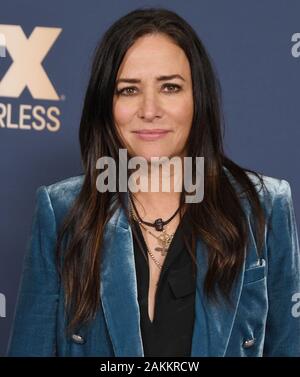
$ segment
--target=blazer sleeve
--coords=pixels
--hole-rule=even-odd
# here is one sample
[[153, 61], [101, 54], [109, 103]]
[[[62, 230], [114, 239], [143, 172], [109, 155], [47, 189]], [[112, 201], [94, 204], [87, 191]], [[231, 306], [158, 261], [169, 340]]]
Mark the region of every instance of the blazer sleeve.
[[31, 226], [31, 235], [28, 241], [27, 248], [24, 259], [21, 281], [19, 288], [16, 310], [15, 310], [13, 326], [9, 342], [7, 356], [55, 356], [56, 351], [56, 320], [59, 291], [59, 280], [56, 268], [55, 261], [56, 225], [55, 218], [51, 202], [46, 186], [40, 186], [36, 192], [36, 200], [35, 209]]
[[299, 298], [300, 288], [300, 260], [299, 245], [296, 222], [290, 186], [288, 182], [284, 180], [280, 180], [279, 187], [274, 199], [267, 236], [268, 269], [267, 282], [268, 298], [269, 306], [266, 327], [263, 356], [300, 356], [300, 311], [295, 310], [296, 306], [295, 299]]

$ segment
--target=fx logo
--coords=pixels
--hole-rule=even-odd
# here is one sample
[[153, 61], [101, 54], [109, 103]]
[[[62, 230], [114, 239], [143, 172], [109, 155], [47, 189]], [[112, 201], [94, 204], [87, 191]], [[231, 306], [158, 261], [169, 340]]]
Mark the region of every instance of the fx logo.
[[4, 25], [0, 24], [0, 35], [2, 35], [2, 42], [5, 41], [5, 47], [1, 46], [1, 49], [6, 48], [12, 58], [13, 62], [5, 74], [0, 83], [0, 96], [17, 98], [21, 95], [26, 86], [34, 99], [53, 100], [59, 100], [59, 97], [41, 64], [47, 54], [58, 37], [62, 30], [61, 28], [35, 27], [28, 39], [19, 25]]

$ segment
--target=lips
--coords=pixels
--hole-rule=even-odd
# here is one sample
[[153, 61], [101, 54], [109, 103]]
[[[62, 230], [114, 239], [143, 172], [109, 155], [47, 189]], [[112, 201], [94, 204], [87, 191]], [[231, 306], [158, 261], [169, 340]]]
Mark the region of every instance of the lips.
[[137, 130], [132, 132], [135, 133], [139, 139], [146, 141], [153, 141], [164, 137], [170, 132], [169, 130], [161, 129], [140, 129], [142, 130]]
[[143, 134], [160, 134], [169, 132], [169, 130], [161, 129], [151, 129], [149, 130], [144, 129], [140, 130], [133, 131], [134, 133]]

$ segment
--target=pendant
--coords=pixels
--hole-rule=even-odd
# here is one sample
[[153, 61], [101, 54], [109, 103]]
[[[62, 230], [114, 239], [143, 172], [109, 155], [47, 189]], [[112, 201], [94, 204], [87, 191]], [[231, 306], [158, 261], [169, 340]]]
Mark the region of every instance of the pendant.
[[165, 231], [164, 230], [162, 234], [158, 236], [158, 240], [164, 245], [169, 245], [172, 239], [172, 234], [170, 237], [170, 235], [165, 232], [167, 231]]
[[155, 248], [154, 250], [161, 253], [162, 256], [165, 256], [167, 253], [167, 249], [163, 247], [155, 247]]
[[164, 256], [167, 254], [167, 251], [169, 247], [173, 237], [173, 235], [169, 235], [164, 231], [163, 230], [163, 234], [161, 234], [158, 238], [159, 243], [160, 241], [161, 247], [157, 247], [153, 250], [160, 252], [161, 252], [161, 255]]
[[163, 231], [163, 222], [161, 218], [157, 218], [159, 219], [156, 219], [154, 223], [155, 227], [156, 230], [159, 231]]

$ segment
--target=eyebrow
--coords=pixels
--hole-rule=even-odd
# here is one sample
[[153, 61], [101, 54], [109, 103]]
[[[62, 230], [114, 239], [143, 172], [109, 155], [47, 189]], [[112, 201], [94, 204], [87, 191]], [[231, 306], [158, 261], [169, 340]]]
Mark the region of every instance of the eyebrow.
[[[171, 80], [177, 78], [182, 80], [185, 81], [185, 80], [181, 75], [177, 74], [172, 74], [174, 75], [164, 75], [157, 77], [156, 78], [157, 81], [164, 81]], [[132, 83], [140, 83], [141, 81], [140, 79], [130, 78], [121, 78], [117, 80], [116, 79], [116, 84], [121, 83], [119, 82]]]

